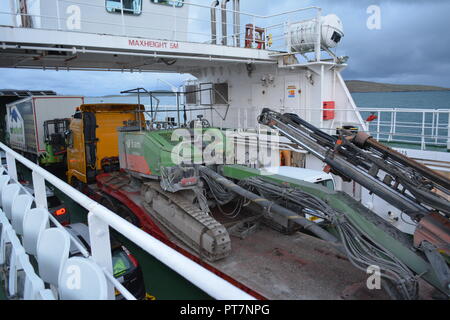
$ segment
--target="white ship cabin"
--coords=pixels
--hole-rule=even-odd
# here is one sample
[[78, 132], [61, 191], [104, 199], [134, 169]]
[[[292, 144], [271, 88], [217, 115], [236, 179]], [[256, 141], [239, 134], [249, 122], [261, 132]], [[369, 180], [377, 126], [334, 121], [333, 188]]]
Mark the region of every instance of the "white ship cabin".
[[[211, 114], [202, 113], [215, 125], [230, 128], [251, 129], [257, 126], [256, 119], [262, 109], [267, 107], [284, 112], [296, 113], [314, 124], [332, 132], [339, 126], [357, 126], [365, 131], [365, 123], [361, 118], [340, 74], [345, 67], [346, 57], [337, 57], [333, 51], [344, 39], [344, 29], [339, 18], [316, 7], [308, 7], [268, 16], [251, 14], [252, 1], [227, 0], [208, 2], [203, 1], [163, 0], [7, 0], [8, 4], [3, 6], [0, 16], [0, 68], [28, 68], [64, 70], [94, 70], [138, 72], [156, 71], [186, 73], [193, 75], [199, 80], [180, 91], [191, 92], [186, 98], [186, 104], [211, 108]], [[240, 11], [244, 4], [249, 12]], [[190, 114], [194, 119], [198, 114]]]

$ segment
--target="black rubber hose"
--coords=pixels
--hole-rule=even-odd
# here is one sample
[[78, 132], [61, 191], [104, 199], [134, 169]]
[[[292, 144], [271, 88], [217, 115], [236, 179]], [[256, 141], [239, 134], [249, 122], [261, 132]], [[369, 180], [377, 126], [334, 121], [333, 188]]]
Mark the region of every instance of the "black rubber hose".
[[279, 214], [298, 224], [318, 237], [335, 245], [337, 249], [345, 253], [345, 251], [340, 242], [336, 237], [316, 224], [299, 215], [294, 212], [249, 191], [239, 186], [210, 169], [200, 165], [200, 171], [229, 190], [249, 200], [262, 208], [265, 212]]

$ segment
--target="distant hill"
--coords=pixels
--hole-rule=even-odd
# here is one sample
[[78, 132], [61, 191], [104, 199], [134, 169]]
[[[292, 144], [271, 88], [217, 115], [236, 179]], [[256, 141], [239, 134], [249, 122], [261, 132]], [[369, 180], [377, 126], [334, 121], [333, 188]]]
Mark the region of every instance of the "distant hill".
[[351, 93], [364, 92], [402, 92], [425, 91], [450, 91], [450, 88], [445, 88], [433, 86], [415, 85], [405, 85], [389, 84], [372, 82], [353, 80], [345, 81]]

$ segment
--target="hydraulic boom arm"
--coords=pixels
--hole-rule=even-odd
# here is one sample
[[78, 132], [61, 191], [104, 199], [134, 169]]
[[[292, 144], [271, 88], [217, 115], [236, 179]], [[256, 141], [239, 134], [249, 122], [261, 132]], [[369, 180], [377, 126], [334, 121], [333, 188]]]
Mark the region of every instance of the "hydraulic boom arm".
[[329, 135], [300, 118], [294, 114], [282, 114], [265, 109], [258, 119], [260, 123], [278, 130], [281, 134], [308, 151], [327, 164], [327, 169], [340, 176], [345, 180], [353, 180], [380, 197], [384, 199], [415, 220], [419, 221], [432, 212], [437, 212], [450, 217], [450, 202], [433, 191], [438, 190], [445, 194], [450, 194], [450, 183], [447, 178], [417, 162], [381, 144], [364, 133], [356, 133], [346, 130], [342, 130], [337, 137]]
[[265, 108], [257, 120], [262, 124], [277, 130], [290, 140], [305, 149], [328, 165], [325, 170], [340, 176], [346, 181], [354, 181], [410, 216], [414, 220], [419, 223], [414, 236], [414, 246], [420, 249], [426, 255], [442, 286], [446, 290], [450, 290], [450, 270], [447, 263], [441, 253], [450, 254], [450, 202], [434, 191], [438, 191], [445, 195], [450, 195], [450, 182], [446, 177], [407, 157], [381, 144], [365, 133], [348, 130], [338, 130], [337, 136], [329, 135], [294, 114], [281, 114]]

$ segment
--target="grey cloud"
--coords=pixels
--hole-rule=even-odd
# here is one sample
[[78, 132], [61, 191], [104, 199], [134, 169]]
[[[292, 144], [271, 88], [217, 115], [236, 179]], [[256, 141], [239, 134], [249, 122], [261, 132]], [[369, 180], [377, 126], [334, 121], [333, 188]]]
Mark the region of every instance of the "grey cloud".
[[[425, 1], [403, 0], [360, 0], [356, 1], [346, 0], [319, 0], [310, 2], [326, 8], [326, 12], [333, 12], [339, 15], [344, 22], [345, 38], [336, 53], [350, 56], [349, 67], [343, 74], [346, 79], [372, 80], [376, 81], [380, 79], [387, 82], [400, 83], [426, 84], [450, 87], [450, 60], [448, 56], [450, 45], [448, 40], [450, 1], [429, 0]], [[366, 25], [368, 15], [365, 9], [372, 4], [380, 5], [382, 30], [369, 30]]]

